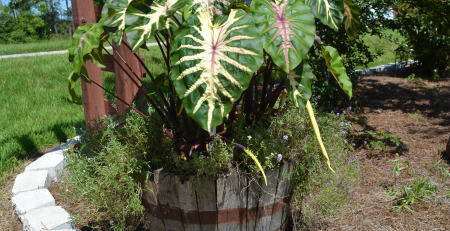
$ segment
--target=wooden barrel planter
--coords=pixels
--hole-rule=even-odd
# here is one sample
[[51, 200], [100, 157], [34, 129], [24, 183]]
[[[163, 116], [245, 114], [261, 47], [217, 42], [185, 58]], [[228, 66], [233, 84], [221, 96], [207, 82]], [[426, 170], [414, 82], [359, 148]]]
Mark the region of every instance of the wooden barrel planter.
[[216, 178], [212, 177], [182, 176], [171, 173], [164, 169], [159, 169], [153, 172], [153, 177], [146, 182], [149, 189], [143, 192], [142, 201], [145, 208], [145, 214], [146, 226], [152, 231], [187, 230], [200, 230], [204, 231], [215, 230], [252, 230], [285, 230], [289, 204], [294, 182], [292, 175], [295, 166], [293, 162], [283, 161], [279, 167], [266, 172], [267, 182], [267, 187], [261, 178], [255, 181], [249, 176], [235, 172], [221, 175]]

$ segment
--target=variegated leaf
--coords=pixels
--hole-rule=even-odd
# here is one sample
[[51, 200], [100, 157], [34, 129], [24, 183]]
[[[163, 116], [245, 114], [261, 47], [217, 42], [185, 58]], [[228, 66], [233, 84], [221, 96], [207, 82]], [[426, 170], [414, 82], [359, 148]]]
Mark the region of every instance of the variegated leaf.
[[69, 48], [69, 60], [73, 62], [73, 71], [79, 75], [81, 68], [86, 60], [94, 59], [94, 62], [99, 61], [95, 64], [99, 64], [102, 59], [98, 60], [98, 52], [99, 52], [97, 48], [101, 47], [101, 36], [104, 30], [103, 25], [105, 18], [103, 18], [97, 23], [89, 23], [83, 26], [77, 28], [73, 35], [71, 48]]
[[297, 66], [307, 54], [314, 41], [315, 35], [315, 30], [314, 17], [309, 7], [299, 0], [286, 0], [278, 4], [274, 2], [266, 0], [252, 0], [251, 8], [259, 33], [262, 35], [264, 48], [271, 57], [276, 65], [286, 72], [288, 72]]
[[306, 60], [302, 60], [304, 61], [288, 74], [287, 83], [287, 87], [290, 99], [294, 101], [295, 106], [301, 108], [305, 108], [307, 102], [311, 96], [311, 87], [312, 81], [314, 77], [312, 69]]
[[122, 42], [123, 34], [126, 24], [126, 12], [128, 8], [132, 1], [133, 0], [108, 0], [105, 5], [102, 13], [104, 18], [106, 16], [110, 18], [104, 22], [107, 31], [111, 33], [111, 39], [112, 37], [119, 46]]
[[261, 38], [255, 26], [252, 16], [241, 10], [232, 10], [226, 21], [219, 26], [212, 26], [208, 12], [200, 12], [190, 17], [176, 37], [171, 51], [172, 55], [171, 67], [171, 78], [174, 83], [177, 94], [182, 100], [187, 113], [204, 129], [211, 132], [214, 127], [221, 124], [225, 116], [230, 112], [233, 102], [239, 98], [242, 93], [249, 85], [252, 75], [261, 65], [263, 61], [263, 52]]
[[351, 98], [352, 94], [352, 83], [350, 79], [347, 75], [346, 70], [343, 64], [342, 59], [339, 55], [338, 51], [334, 48], [330, 46], [322, 46], [322, 50], [324, 54], [325, 61], [328, 68], [332, 74], [338, 82], [338, 83], [348, 96]]
[[161, 30], [167, 28], [166, 18], [168, 18], [184, 7], [188, 0], [139, 0], [135, 0], [130, 5], [126, 14], [127, 20], [126, 30], [127, 35], [127, 39], [131, 46], [133, 51], [134, 52], [150, 38], [154, 35], [155, 31]]
[[315, 17], [319, 19], [323, 24], [327, 25], [337, 31], [342, 23], [344, 15], [344, 0], [304, 0], [306, 4], [310, 6], [313, 13]]
[[345, 11], [344, 24], [349, 40], [354, 40], [357, 36], [360, 24], [359, 20], [360, 14], [359, 10], [356, 4], [355, 4], [350, 0], [344, 0], [345, 4]]

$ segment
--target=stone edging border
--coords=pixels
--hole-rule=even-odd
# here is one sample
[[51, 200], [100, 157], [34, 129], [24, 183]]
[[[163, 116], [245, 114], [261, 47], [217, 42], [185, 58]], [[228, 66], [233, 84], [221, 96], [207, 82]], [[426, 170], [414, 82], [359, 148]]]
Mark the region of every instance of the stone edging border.
[[[23, 230], [28, 231], [56, 230], [63, 231], [76, 231], [74, 224], [69, 213], [59, 206], [55, 206], [55, 201], [53, 197], [47, 189], [50, 184], [50, 180], [55, 178], [60, 170], [62, 170], [65, 162], [63, 153], [68, 149], [61, 149], [61, 147], [66, 147], [79, 141], [80, 137], [78, 136], [65, 143], [47, 153], [26, 167], [24, 172], [17, 176], [12, 190], [13, 196], [11, 200], [16, 213], [23, 225]], [[354, 71], [362, 75], [366, 75], [400, 69], [410, 66], [414, 61], [409, 59], [407, 62], [386, 64], [372, 68], [360, 70]]]
[[48, 190], [51, 180], [57, 177], [57, 174], [62, 170], [65, 163], [64, 153], [69, 146], [79, 141], [81, 137], [77, 136], [65, 143], [45, 154], [26, 167], [24, 172], [18, 175], [15, 180], [12, 191], [13, 196], [11, 200], [15, 211], [23, 225], [23, 230], [28, 231], [56, 230], [63, 231], [76, 231], [74, 223], [69, 213], [59, 206], [55, 206], [55, 200]]

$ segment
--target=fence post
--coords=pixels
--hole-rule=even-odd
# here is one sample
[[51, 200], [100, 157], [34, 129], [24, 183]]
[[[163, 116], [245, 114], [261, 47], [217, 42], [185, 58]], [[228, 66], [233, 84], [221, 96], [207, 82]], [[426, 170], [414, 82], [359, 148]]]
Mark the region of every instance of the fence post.
[[[105, 114], [105, 108], [103, 90], [97, 86], [93, 84], [89, 84], [81, 80], [83, 103], [84, 107], [85, 121], [87, 125], [94, 120], [104, 116]], [[88, 23], [96, 23], [96, 19], [93, 2], [92, 0], [72, 0], [72, 7], [75, 30], [78, 26], [82, 26]], [[90, 62], [92, 61], [87, 61], [86, 64], [87, 71], [90, 78], [101, 85], [102, 85], [101, 69]]]
[[[136, 58], [132, 53], [129, 48], [122, 44], [118, 46], [113, 40], [113, 47], [116, 52], [114, 52], [113, 57], [120, 62], [118, 63], [114, 63], [114, 68], [117, 96], [122, 99], [126, 102], [131, 104], [135, 96], [138, 92], [138, 88], [133, 82], [130, 78], [132, 78], [138, 83], [140, 83], [134, 74], [129, 70], [128, 66], [129, 66], [138, 77], [140, 80], [142, 77], [142, 73], [139, 61]], [[123, 114], [127, 108], [126, 104], [125, 104], [118, 100], [118, 114]], [[120, 67], [121, 65], [132, 77], [128, 76]], [[123, 43], [127, 43], [126, 35], [124, 33], [123, 38]], [[137, 55], [139, 55], [139, 51], [137, 51]], [[125, 61], [128, 65], [127, 65], [122, 61]]]

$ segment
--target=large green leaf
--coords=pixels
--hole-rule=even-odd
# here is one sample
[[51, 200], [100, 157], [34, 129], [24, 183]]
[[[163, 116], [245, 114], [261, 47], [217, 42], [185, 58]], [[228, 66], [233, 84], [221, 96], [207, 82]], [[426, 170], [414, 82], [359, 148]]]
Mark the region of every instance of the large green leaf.
[[253, 17], [241, 10], [233, 9], [224, 24], [213, 27], [208, 12], [200, 12], [190, 17], [176, 37], [171, 51], [172, 55], [171, 64], [172, 68], [171, 76], [177, 93], [182, 100], [187, 113], [205, 130], [210, 131], [216, 126], [223, 122], [223, 118], [228, 114], [232, 107], [232, 103], [239, 98], [242, 93], [248, 86], [253, 73], [260, 67], [263, 61], [263, 51], [261, 38], [255, 26]]
[[304, 0], [306, 4], [310, 6], [313, 13], [315, 17], [319, 19], [323, 24], [327, 25], [337, 31], [343, 20], [344, 14], [344, 0]]
[[352, 94], [352, 83], [347, 75], [346, 70], [343, 64], [342, 59], [339, 55], [338, 51], [334, 48], [330, 46], [322, 46], [322, 50], [324, 54], [325, 61], [328, 68], [336, 79], [341, 87], [350, 98], [351, 98]]
[[175, 14], [178, 10], [183, 8], [187, 2], [187, 0], [135, 0], [130, 5], [126, 14], [127, 20], [126, 29], [127, 39], [131, 46], [133, 51], [134, 52], [151, 37], [155, 34], [155, 31], [166, 29], [169, 23], [166, 23], [166, 19]]
[[265, 0], [252, 0], [251, 9], [255, 22], [263, 39], [264, 48], [272, 58], [275, 64], [286, 72], [288, 72], [297, 66], [307, 54], [314, 41], [315, 35], [315, 30], [314, 17], [309, 7], [299, 0], [286, 0], [278, 4], [274, 2]]
[[99, 52], [102, 53], [97, 48], [101, 47], [101, 36], [104, 30], [103, 25], [105, 18], [102, 18], [99, 23], [89, 23], [81, 27], [78, 27], [74, 33], [72, 40], [72, 45], [69, 49], [69, 60], [73, 62], [73, 71], [79, 75], [81, 68], [84, 64], [85, 61], [93, 59], [94, 63], [101, 66], [102, 64], [103, 57], [99, 57]]
[[360, 25], [359, 19], [360, 15], [359, 9], [358, 8], [356, 4], [355, 4], [350, 0], [344, 0], [345, 4], [345, 10], [344, 25], [347, 32], [348, 37], [350, 40], [354, 40], [357, 36]]
[[68, 80], [69, 99], [70, 100], [75, 103], [80, 104], [81, 104], [81, 102], [76, 94], [75, 89], [76, 83], [80, 78], [87, 79], [87, 70], [85, 66], [83, 64], [80, 69], [80, 74], [73, 72], [69, 75]]
[[307, 102], [311, 96], [311, 87], [312, 81], [314, 77], [312, 69], [306, 60], [302, 60], [304, 61], [287, 75], [287, 87], [289, 94], [289, 98], [294, 101], [295, 106], [301, 108], [305, 108]]
[[[110, 18], [104, 22], [107, 31], [111, 32], [111, 37], [119, 46], [122, 42], [123, 34], [126, 24], [126, 12], [132, 0], [108, 0], [105, 5], [102, 13], [104, 18], [106, 16]], [[151, 5], [151, 0], [150, 3]]]

